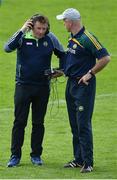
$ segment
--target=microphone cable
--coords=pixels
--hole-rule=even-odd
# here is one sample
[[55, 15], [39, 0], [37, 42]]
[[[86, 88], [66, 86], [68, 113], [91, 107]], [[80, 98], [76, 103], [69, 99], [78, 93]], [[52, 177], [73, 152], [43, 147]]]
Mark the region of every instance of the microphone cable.
[[[51, 79], [51, 85], [50, 83], [51, 88], [50, 103], [51, 107], [50, 108], [50, 116], [52, 117], [58, 114], [59, 113], [60, 105], [59, 97], [58, 88], [58, 83], [64, 83], [65, 81], [66, 80], [62, 81], [58, 80], [60, 78], [53, 78], [55, 79]], [[54, 107], [57, 107], [57, 111], [55, 111], [54, 115], [52, 112]]]

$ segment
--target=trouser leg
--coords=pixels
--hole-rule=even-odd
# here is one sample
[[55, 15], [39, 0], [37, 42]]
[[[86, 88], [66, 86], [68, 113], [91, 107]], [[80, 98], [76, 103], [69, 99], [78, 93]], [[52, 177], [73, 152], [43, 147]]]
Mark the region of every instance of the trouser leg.
[[14, 102], [15, 104], [15, 113], [14, 111], [15, 118], [12, 131], [12, 135], [11, 150], [12, 155], [18, 155], [16, 156], [21, 157], [21, 148], [23, 144], [24, 138], [25, 128], [27, 124], [28, 114], [29, 114], [30, 102], [30, 97], [28, 87], [25, 87], [22, 85], [17, 84], [15, 90]]
[[91, 120], [93, 111], [95, 95], [95, 79], [92, 79], [89, 84], [88, 86], [84, 85], [79, 85], [78, 90], [78, 95], [76, 92], [76, 99], [75, 103], [77, 107], [77, 117], [78, 131], [81, 150], [82, 157], [85, 164], [93, 166], [93, 142], [92, 129], [92, 125]]
[[31, 143], [31, 147], [32, 151], [30, 155], [33, 157], [40, 157], [42, 153], [42, 145], [44, 134], [44, 129], [45, 131], [44, 124], [44, 118], [46, 113], [47, 107], [49, 96], [49, 87], [47, 86], [42, 86], [44, 87], [40, 87], [39, 89], [32, 99], [32, 126]]
[[79, 140], [78, 127], [77, 120], [76, 111], [77, 113], [76, 109], [76, 105], [74, 99], [71, 95], [72, 85], [73, 85], [71, 81], [68, 80], [66, 88], [66, 100], [68, 113], [69, 119], [70, 124], [72, 133], [73, 135], [72, 144], [73, 142], [73, 151], [75, 159], [79, 164], [82, 164], [83, 162], [81, 154], [81, 149]]

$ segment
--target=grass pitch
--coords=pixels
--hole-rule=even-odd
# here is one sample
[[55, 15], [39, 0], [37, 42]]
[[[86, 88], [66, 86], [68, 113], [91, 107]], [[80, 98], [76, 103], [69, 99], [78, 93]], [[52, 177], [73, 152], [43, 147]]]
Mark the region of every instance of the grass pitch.
[[[117, 5], [116, 0], [72, 0], [60, 1], [54, 0], [3, 0], [0, 9], [0, 178], [3, 179], [113, 179], [117, 178], [116, 168], [117, 170], [117, 132], [116, 128], [117, 120], [117, 83], [116, 79], [117, 73], [116, 74], [117, 58], [117, 40], [116, 36], [117, 32]], [[72, 160], [72, 145], [71, 140], [72, 138], [70, 130], [64, 97], [64, 95], [66, 80], [63, 78], [60, 79], [61, 83], [57, 82], [59, 97], [60, 100], [59, 105], [59, 112], [57, 101], [55, 101], [51, 112], [52, 102], [52, 93], [51, 95], [45, 122], [46, 131], [43, 146], [44, 148], [42, 157], [44, 161], [44, 165], [40, 167], [33, 166], [30, 161], [30, 145], [31, 123], [31, 119], [29, 115], [28, 125], [26, 129], [25, 139], [23, 149], [21, 163], [19, 167], [15, 168], [7, 168], [6, 165], [10, 155], [10, 148], [11, 132], [13, 121], [13, 100], [15, 72], [16, 56], [15, 52], [7, 55], [3, 50], [3, 45], [12, 34], [19, 29], [26, 20], [34, 14], [40, 12], [49, 17], [51, 26], [51, 29], [61, 41], [65, 48], [66, 47], [68, 34], [65, 29], [62, 22], [56, 20], [55, 16], [70, 7], [76, 8], [81, 12], [83, 23], [89, 31], [93, 32], [109, 51], [111, 55], [112, 60], [106, 68], [97, 75], [97, 92], [93, 117], [94, 148], [95, 167], [93, 172], [88, 174], [81, 174], [78, 169], [64, 169], [63, 166], [67, 161]], [[53, 55], [53, 66], [57, 66], [57, 60]]]

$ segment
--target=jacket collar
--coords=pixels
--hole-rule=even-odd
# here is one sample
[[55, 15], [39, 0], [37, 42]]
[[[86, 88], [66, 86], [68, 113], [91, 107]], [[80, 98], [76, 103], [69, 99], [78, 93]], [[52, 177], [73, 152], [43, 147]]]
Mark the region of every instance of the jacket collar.
[[83, 26], [80, 31], [76, 34], [74, 36], [71, 32], [71, 36], [72, 38], [76, 38], [81, 37], [81, 36], [84, 32], [85, 31], [85, 27]]

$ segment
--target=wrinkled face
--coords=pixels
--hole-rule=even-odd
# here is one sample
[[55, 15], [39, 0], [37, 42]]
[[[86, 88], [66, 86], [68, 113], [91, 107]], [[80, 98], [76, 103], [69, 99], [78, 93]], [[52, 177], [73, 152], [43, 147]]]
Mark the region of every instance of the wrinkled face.
[[71, 32], [72, 25], [72, 21], [68, 19], [64, 19], [63, 22], [64, 20], [64, 25], [68, 32]]
[[43, 37], [44, 37], [48, 27], [48, 24], [44, 23], [46, 24], [43, 24], [38, 21], [37, 20], [34, 24], [32, 31], [33, 31], [33, 35], [37, 38], [39, 39]]

